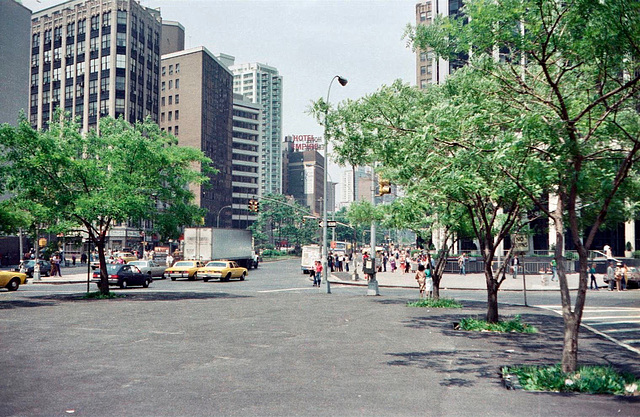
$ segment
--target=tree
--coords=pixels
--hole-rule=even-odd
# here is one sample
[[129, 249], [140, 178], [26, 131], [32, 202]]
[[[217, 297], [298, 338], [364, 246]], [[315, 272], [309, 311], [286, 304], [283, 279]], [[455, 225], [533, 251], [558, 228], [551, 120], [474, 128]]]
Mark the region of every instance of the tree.
[[[500, 95], [506, 104], [521, 114], [504, 128], [512, 133], [506, 137], [500, 152], [522, 163], [521, 176], [516, 176], [505, 166], [500, 167], [538, 208], [550, 218], [556, 230], [555, 257], [558, 265], [565, 332], [562, 365], [564, 372], [576, 371], [578, 359], [578, 334], [586, 298], [588, 253], [598, 229], [605, 221], [612, 207], [632, 195], [632, 173], [640, 152], [640, 121], [638, 113], [640, 82], [640, 3], [630, 0], [595, 1], [577, 0], [562, 2], [535, 0], [502, 1], [468, 0], [461, 15], [436, 19], [433, 25], [421, 25], [407, 30], [407, 37], [416, 49], [433, 48], [437, 55], [451, 60], [472, 52], [472, 59], [467, 62], [470, 69], [495, 82], [495, 87], [487, 93]], [[567, 222], [571, 238], [579, 256], [580, 285], [573, 307], [567, 283], [563, 259], [564, 239]], [[553, 193], [558, 204], [551, 208], [542, 196]], [[585, 231], [584, 219], [589, 219], [590, 227]]]
[[[129, 220], [136, 221], [148, 219], [162, 225], [188, 225], [201, 216], [201, 210], [192, 204], [194, 197], [188, 188], [190, 184], [204, 184], [208, 179], [207, 174], [213, 172], [210, 167], [211, 161], [197, 149], [177, 146], [174, 138], [160, 131], [159, 127], [150, 120], [132, 125], [121, 119], [101, 118], [99, 133], [93, 130], [85, 135], [81, 134], [77, 123], [58, 114], [48, 130], [37, 132], [24, 119], [17, 128], [4, 124], [0, 129], [1, 158], [8, 189], [16, 202], [32, 202], [25, 207], [38, 206], [37, 221], [55, 225], [60, 230], [83, 230], [98, 250], [100, 262], [101, 279], [100, 288], [103, 293], [108, 293], [105, 256], [104, 252], [107, 234], [114, 224]], [[162, 202], [170, 207], [165, 210], [158, 209]]]

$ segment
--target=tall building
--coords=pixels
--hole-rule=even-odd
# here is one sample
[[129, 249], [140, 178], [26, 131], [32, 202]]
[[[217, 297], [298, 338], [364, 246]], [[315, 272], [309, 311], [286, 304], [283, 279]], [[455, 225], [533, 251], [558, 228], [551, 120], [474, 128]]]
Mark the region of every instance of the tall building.
[[179, 22], [163, 20], [162, 24], [161, 55], [165, 55], [171, 53], [181, 51], [185, 49], [185, 29]]
[[30, 30], [29, 23], [31, 19], [31, 11], [15, 1], [11, 0], [0, 1], [0, 80], [0, 123], [7, 123], [16, 124], [21, 110], [26, 110], [28, 105], [29, 89], [29, 60]]
[[50, 7], [33, 14], [31, 25], [31, 60], [29, 120], [35, 128], [46, 128], [55, 109], [59, 107], [79, 118], [84, 131], [96, 127], [100, 117], [107, 115], [115, 117], [122, 116], [131, 123], [149, 117], [158, 122], [161, 17], [158, 11], [144, 7], [134, 0], [70, 0], [56, 6]]
[[[241, 94], [249, 101], [262, 104], [262, 131], [260, 179], [260, 189], [261, 195], [272, 193], [283, 193], [282, 137], [282, 101], [283, 97], [282, 84], [282, 78], [279, 74], [277, 69], [263, 64], [255, 63], [232, 65], [229, 67], [234, 74], [233, 93]], [[226, 56], [232, 63], [233, 57]]]
[[[418, 87], [422, 89], [426, 88], [428, 84], [439, 84], [443, 82], [448, 75], [464, 64], [469, 57], [465, 54], [461, 54], [456, 60], [450, 61], [440, 58], [436, 58], [432, 50], [429, 49], [425, 50], [418, 50], [416, 53], [416, 83]], [[436, 15], [451, 16], [459, 14], [463, 4], [463, 0], [431, 0], [422, 2], [416, 4], [416, 25], [426, 25], [431, 24]]]
[[160, 127], [176, 137], [180, 146], [189, 146], [199, 149], [213, 161], [213, 165], [220, 173], [211, 176], [209, 185], [191, 186], [195, 196], [195, 203], [206, 210], [205, 226], [231, 227], [232, 185], [232, 137], [233, 97], [232, 90], [233, 76], [229, 69], [203, 46], [162, 55], [160, 119]]
[[262, 110], [261, 104], [249, 102], [242, 95], [234, 94], [233, 105], [233, 144], [232, 167], [232, 227], [244, 229], [256, 220], [257, 214], [248, 211], [248, 204], [250, 199], [259, 199], [259, 185], [261, 118]]
[[313, 150], [308, 151], [296, 152], [292, 151], [288, 155], [289, 164], [288, 162], [287, 176], [288, 188], [285, 193], [294, 197], [297, 202], [303, 206], [308, 207], [314, 215], [321, 216], [323, 212], [323, 204], [322, 200], [324, 193], [324, 158], [320, 152]]

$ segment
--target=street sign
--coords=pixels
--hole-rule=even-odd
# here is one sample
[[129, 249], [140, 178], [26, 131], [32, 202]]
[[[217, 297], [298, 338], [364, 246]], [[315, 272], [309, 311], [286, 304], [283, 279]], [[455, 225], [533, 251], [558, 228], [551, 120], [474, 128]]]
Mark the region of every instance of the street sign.
[[529, 250], [529, 239], [527, 235], [519, 234], [516, 234], [512, 235], [512, 242], [513, 250], [517, 252], [528, 252]]
[[[328, 220], [327, 223], [327, 227], [329, 228], [336, 227], [337, 225], [337, 221]], [[318, 224], [319, 227], [323, 227], [323, 222], [321, 219]]]

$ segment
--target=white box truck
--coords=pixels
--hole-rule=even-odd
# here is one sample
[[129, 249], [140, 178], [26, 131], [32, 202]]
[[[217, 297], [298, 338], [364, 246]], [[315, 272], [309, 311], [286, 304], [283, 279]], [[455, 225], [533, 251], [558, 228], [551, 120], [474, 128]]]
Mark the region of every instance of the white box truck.
[[307, 245], [302, 247], [301, 269], [304, 274], [315, 274], [315, 260], [321, 260], [321, 249], [319, 245]]
[[247, 230], [233, 229], [211, 228], [204, 227], [200, 228], [185, 228], [184, 235], [184, 258], [188, 260], [231, 260], [235, 261], [240, 265], [248, 269], [254, 268], [258, 268], [258, 258], [253, 249], [253, 241], [251, 232]]

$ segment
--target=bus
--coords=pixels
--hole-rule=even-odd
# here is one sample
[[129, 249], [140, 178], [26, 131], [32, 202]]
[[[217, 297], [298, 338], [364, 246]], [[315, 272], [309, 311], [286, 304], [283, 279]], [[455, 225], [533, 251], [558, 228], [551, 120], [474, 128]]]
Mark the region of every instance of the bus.
[[335, 253], [347, 255], [351, 253], [352, 249], [352, 247], [351, 243], [342, 241], [331, 241], [330, 246], [332, 252]]

